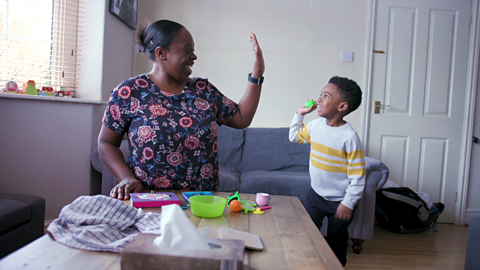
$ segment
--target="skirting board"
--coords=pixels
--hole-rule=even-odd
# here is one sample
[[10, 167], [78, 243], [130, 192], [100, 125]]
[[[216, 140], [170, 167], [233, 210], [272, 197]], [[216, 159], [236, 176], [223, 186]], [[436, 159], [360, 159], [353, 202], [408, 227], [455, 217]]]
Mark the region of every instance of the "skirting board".
[[480, 209], [476, 208], [472, 209], [467, 209], [465, 217], [465, 224], [469, 224], [470, 220], [473, 218], [480, 217]]

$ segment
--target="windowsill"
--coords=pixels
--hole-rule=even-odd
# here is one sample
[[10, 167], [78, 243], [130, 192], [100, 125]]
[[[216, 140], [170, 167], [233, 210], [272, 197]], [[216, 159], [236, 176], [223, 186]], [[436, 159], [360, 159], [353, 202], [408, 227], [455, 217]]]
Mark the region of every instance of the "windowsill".
[[75, 103], [90, 104], [101, 104], [105, 105], [107, 101], [95, 100], [90, 100], [75, 98], [60, 97], [42, 96], [26, 95], [16, 94], [0, 93], [0, 99], [3, 98], [20, 99], [35, 100], [42, 101], [63, 102]]

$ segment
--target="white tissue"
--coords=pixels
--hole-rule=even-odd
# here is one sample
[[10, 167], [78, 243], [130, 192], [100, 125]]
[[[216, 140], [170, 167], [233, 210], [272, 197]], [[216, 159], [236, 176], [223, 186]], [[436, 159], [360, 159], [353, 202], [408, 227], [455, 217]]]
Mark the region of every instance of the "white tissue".
[[153, 242], [154, 244], [165, 247], [169, 247], [183, 249], [192, 249], [201, 250], [210, 249], [209, 245], [204, 237], [199, 232], [195, 226], [185, 214], [178, 204], [174, 204], [162, 206], [162, 211], [160, 225], [161, 236], [156, 237]]

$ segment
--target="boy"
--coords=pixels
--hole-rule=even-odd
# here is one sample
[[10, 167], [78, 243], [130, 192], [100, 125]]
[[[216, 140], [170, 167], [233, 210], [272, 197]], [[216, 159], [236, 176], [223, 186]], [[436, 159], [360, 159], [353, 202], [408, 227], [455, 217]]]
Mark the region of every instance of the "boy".
[[[310, 162], [309, 169], [311, 180], [311, 188], [307, 194], [305, 206], [308, 213], [320, 231], [325, 215], [328, 219], [328, 230], [326, 239], [331, 248], [344, 267], [346, 263], [347, 249], [349, 236], [348, 228], [351, 223], [355, 206], [362, 195], [365, 183], [365, 164], [363, 148], [356, 131], [343, 118], [351, 112], [357, 109], [361, 102], [361, 90], [355, 81], [345, 78], [335, 76], [331, 78], [314, 105], [308, 108], [304, 106], [300, 107], [293, 119], [291, 124], [289, 138], [291, 142], [311, 144]], [[310, 113], [316, 109], [321, 118], [310, 122], [305, 126], [303, 122], [304, 115]]]

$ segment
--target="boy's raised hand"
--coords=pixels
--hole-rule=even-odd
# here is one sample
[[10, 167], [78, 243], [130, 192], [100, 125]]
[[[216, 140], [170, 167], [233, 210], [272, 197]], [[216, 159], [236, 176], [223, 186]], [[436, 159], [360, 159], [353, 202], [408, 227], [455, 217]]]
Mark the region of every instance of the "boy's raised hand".
[[314, 111], [317, 107], [316, 103], [313, 99], [309, 99], [307, 102], [311, 100], [312, 101], [314, 102], [314, 105], [313, 105], [308, 108], [304, 105], [299, 108], [297, 112], [298, 115], [305, 115]]

